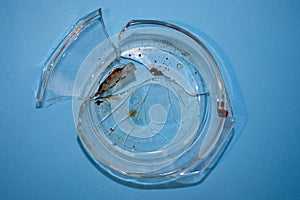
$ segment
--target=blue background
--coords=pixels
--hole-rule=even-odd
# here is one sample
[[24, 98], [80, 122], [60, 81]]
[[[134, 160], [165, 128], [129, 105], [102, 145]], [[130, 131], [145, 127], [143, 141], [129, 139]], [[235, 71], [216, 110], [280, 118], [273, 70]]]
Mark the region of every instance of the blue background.
[[[0, 120], [0, 199], [158, 199], [300, 199], [300, 149], [299, 145], [300, 139], [300, 102], [299, 88], [300, 82], [300, 67], [298, 63], [300, 56], [300, 1], [284, 0], [262, 1], [258, 0], [230, 1], [174, 1], [148, 0], [130, 1], [56, 0], [8, 1], [1, 0], [0, 63], [0, 103], [1, 107]], [[76, 129], [73, 123], [71, 106], [67, 103], [60, 103], [48, 109], [35, 109], [34, 98], [43, 60], [52, 51], [55, 44], [76, 20], [98, 7], [109, 8], [110, 19], [105, 23], [115, 23], [115, 28], [108, 29], [110, 33], [117, 33], [127, 20], [134, 18], [145, 18], [165, 20], [171, 20], [196, 27], [204, 32], [216, 41], [226, 53], [232, 64], [240, 83], [248, 110], [248, 123], [242, 134], [222, 161], [202, 184], [185, 188], [157, 190], [146, 190], [130, 188], [113, 181], [101, 173], [88, 159], [78, 144]]]

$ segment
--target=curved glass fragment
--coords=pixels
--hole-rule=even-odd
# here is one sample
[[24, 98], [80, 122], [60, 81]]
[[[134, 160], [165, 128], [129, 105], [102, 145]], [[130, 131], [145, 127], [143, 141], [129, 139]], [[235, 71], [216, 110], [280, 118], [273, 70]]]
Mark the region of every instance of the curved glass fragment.
[[[63, 99], [83, 99], [88, 96], [81, 96], [82, 92], [73, 87], [75, 79], [81, 63], [98, 44], [107, 39], [107, 37], [104, 24], [102, 20], [102, 14], [101, 9], [98, 10], [93, 12], [82, 18], [75, 24], [64, 38], [58, 45], [46, 61], [43, 67], [44, 67], [41, 77], [38, 90], [36, 97], [36, 107], [39, 108], [49, 106]], [[110, 42], [108, 48], [114, 48]], [[91, 66], [92, 69], [95, 66]]]
[[205, 177], [220, 158], [232, 137], [235, 131], [240, 131], [244, 125], [246, 116], [241, 93], [234, 75], [230, 73], [230, 65], [222, 60], [222, 55], [209, 45], [204, 38], [200, 39], [183, 28], [166, 22], [151, 20], [132, 20], [126, 24], [119, 34], [109, 37], [106, 31], [102, 14], [100, 9], [83, 18], [76, 24], [50, 57], [46, 63], [46, 70], [43, 72], [36, 100], [38, 107], [44, 107], [65, 98], [72, 99], [73, 116], [82, 144], [93, 159], [105, 170], [122, 181], [140, 186], [173, 186], [194, 184], [200, 181]]

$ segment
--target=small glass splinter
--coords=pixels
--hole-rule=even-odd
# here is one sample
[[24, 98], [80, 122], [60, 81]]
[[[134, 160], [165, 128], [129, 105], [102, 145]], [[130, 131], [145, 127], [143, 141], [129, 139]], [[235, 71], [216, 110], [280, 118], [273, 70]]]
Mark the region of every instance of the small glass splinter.
[[115, 86], [119, 81], [123, 80], [127, 76], [132, 73], [136, 70], [136, 68], [134, 64], [130, 62], [131, 63], [128, 63], [121, 68], [118, 68], [113, 71], [100, 85], [97, 91], [93, 96], [92, 98], [97, 97], [103, 94]]

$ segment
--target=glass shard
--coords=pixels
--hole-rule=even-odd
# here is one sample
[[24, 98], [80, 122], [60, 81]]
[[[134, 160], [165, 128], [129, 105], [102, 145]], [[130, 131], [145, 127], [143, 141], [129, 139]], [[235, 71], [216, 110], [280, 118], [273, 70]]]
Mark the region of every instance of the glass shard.
[[[88, 96], [81, 91], [74, 87], [74, 85], [80, 65], [93, 49], [100, 43], [107, 39], [106, 31], [103, 22], [101, 9], [93, 12], [82, 18], [75, 24], [46, 61], [43, 67], [44, 67], [41, 77], [38, 90], [36, 97], [36, 107], [39, 108], [49, 106], [61, 100], [70, 99], [86, 99]], [[106, 47], [107, 50], [116, 47], [109, 42]], [[101, 58], [103, 55], [98, 55], [95, 59], [101, 60], [101, 62], [105, 62], [106, 60]], [[96, 74], [88, 74], [93, 78]], [[101, 63], [97, 63], [98, 66]], [[116, 55], [117, 51], [114, 52]]]

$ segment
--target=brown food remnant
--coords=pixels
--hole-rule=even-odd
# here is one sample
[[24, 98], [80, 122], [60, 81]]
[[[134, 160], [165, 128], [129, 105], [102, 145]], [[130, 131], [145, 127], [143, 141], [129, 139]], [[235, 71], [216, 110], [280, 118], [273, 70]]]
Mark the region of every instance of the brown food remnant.
[[128, 114], [131, 118], [132, 117], [136, 115], [137, 113], [137, 111], [135, 110], [130, 110]]
[[106, 92], [113, 87], [120, 81], [124, 79], [127, 76], [132, 73], [136, 70], [136, 68], [134, 64], [130, 62], [131, 63], [128, 63], [121, 68], [117, 68], [102, 82], [98, 88], [97, 92], [94, 94], [94, 98], [95, 97], [102, 94]]
[[221, 117], [226, 118], [228, 115], [228, 109], [227, 111], [224, 107], [224, 101], [220, 101], [222, 102], [218, 102], [218, 116]]
[[162, 71], [161, 71], [154, 67], [156, 66], [152, 65], [154, 64], [150, 65], [150, 71], [153, 75], [158, 76], [162, 76], [163, 75]]
[[218, 116], [221, 117], [226, 118], [228, 115], [228, 111], [223, 108], [218, 108]]

